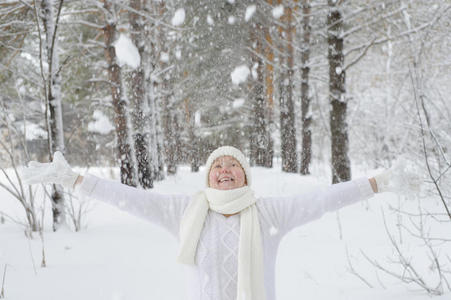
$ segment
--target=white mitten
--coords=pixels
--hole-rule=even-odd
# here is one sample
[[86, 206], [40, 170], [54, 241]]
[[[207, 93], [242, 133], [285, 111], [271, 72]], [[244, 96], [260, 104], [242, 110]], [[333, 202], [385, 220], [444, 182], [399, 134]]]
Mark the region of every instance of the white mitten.
[[375, 176], [374, 177], [375, 180], [377, 185], [377, 189], [379, 193], [388, 192], [396, 192], [397, 190], [392, 178], [393, 177], [393, 173], [392, 169], [388, 169], [379, 174]]
[[60, 151], [54, 152], [53, 162], [49, 163], [41, 163], [34, 161], [29, 162], [28, 167], [23, 169], [22, 174], [22, 179], [25, 184], [50, 183], [57, 184], [61, 184], [64, 188], [72, 189], [79, 175], [78, 173], [73, 172], [71, 168]]
[[391, 192], [407, 194], [417, 193], [420, 189], [422, 181], [420, 176], [421, 172], [414, 162], [410, 161], [405, 158], [401, 157], [394, 164], [391, 168], [373, 177], [376, 181], [378, 192]]

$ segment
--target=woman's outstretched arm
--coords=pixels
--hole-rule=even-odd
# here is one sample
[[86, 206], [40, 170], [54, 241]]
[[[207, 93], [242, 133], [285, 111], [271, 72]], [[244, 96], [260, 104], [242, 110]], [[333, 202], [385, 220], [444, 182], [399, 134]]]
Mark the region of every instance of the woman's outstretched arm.
[[177, 236], [179, 228], [180, 220], [186, 207], [189, 203], [190, 197], [186, 195], [170, 195], [162, 194], [129, 186], [113, 180], [103, 179], [88, 173], [86, 176], [79, 176], [75, 183], [75, 191], [82, 197], [87, 197], [101, 201], [115, 206], [124, 211], [158, 225], [161, 226]]
[[285, 233], [296, 227], [319, 218], [327, 212], [335, 211], [341, 208], [372, 197], [377, 190], [377, 186], [376, 181], [372, 178], [362, 178], [354, 180], [340, 183], [324, 187], [317, 188], [311, 191], [288, 196], [276, 197], [264, 197], [259, 200], [261, 209], [266, 211], [271, 217], [274, 227], [278, 227], [279, 231]]
[[27, 184], [47, 183], [60, 184], [69, 189], [75, 188], [81, 197], [90, 197], [114, 205], [123, 210], [154, 223], [162, 226], [177, 235], [178, 229], [178, 225], [184, 210], [191, 198], [186, 195], [165, 195], [128, 186], [116, 181], [103, 179], [89, 174], [85, 176], [82, 176], [72, 170], [70, 166], [65, 159], [61, 152], [55, 152], [53, 161], [49, 163], [30, 162], [28, 167], [22, 171], [22, 180]]

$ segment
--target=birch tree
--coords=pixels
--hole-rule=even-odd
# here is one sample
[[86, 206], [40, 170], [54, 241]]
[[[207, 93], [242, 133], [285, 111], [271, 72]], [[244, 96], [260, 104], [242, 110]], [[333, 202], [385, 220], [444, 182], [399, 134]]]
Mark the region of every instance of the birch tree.
[[[58, 32], [59, 18], [63, 4], [63, 0], [58, 1], [58, 11], [55, 17], [55, 2], [52, 0], [42, 0], [39, 15], [43, 25], [45, 38], [43, 42], [46, 56], [47, 70], [42, 69], [41, 73], [44, 81], [46, 101], [46, 115], [48, 127], [49, 160], [53, 161], [53, 153], [60, 150], [64, 155], [65, 151], [62, 111], [61, 84], [60, 65], [58, 51]], [[65, 222], [64, 209], [64, 201], [63, 188], [57, 185], [53, 185], [51, 195], [53, 219], [53, 230], [55, 231]]]

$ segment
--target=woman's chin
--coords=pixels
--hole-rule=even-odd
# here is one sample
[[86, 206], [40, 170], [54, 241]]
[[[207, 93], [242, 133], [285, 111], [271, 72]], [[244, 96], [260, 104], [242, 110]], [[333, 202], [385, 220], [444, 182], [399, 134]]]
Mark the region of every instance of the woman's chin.
[[216, 189], [223, 190], [229, 190], [237, 188], [234, 186], [236, 185], [230, 184], [222, 184], [221, 186], [221, 184], [217, 186]]
[[236, 188], [231, 186], [230, 186], [226, 186], [224, 187], [220, 187], [217, 189], [224, 190], [230, 190]]

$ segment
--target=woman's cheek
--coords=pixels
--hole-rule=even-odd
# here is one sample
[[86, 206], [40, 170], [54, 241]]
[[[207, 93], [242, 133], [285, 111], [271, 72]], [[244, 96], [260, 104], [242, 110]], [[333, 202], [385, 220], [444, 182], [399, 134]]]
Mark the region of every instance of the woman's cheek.
[[236, 172], [235, 177], [239, 183], [240, 185], [244, 185], [245, 181], [245, 177], [244, 172], [240, 170]]
[[212, 186], [213, 186], [216, 181], [217, 175], [216, 177], [215, 172], [210, 172], [209, 177], [209, 185]]

